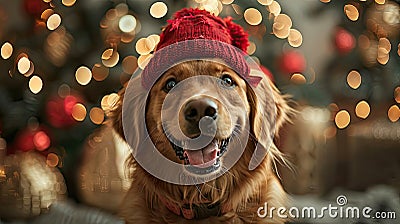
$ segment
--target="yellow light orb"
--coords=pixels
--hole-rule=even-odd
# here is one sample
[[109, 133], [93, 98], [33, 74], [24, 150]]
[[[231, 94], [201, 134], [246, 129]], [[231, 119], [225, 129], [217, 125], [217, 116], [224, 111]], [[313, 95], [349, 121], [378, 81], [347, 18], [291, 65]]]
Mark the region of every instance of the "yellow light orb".
[[35, 94], [39, 93], [42, 89], [43, 85], [43, 83], [42, 79], [38, 76], [35, 75], [31, 77], [29, 81], [29, 88], [31, 92]]
[[76, 2], [76, 0], [62, 0], [62, 4], [68, 7], [69, 7], [73, 6]]
[[13, 52], [13, 47], [11, 43], [7, 42], [6, 42], [2, 45], [1, 50], [1, 56], [3, 59], [7, 59], [10, 58]]
[[167, 5], [163, 2], [156, 2], [152, 4], [150, 8], [150, 15], [155, 18], [160, 18], [164, 17], [167, 13], [168, 9]]
[[245, 10], [244, 14], [244, 18], [247, 23], [251, 25], [259, 25], [262, 21], [262, 14], [255, 8], [249, 8]]
[[31, 62], [30, 61], [27, 57], [24, 56], [22, 57], [18, 60], [17, 67], [18, 71], [22, 74], [24, 74], [28, 72], [31, 66]]
[[359, 87], [361, 84], [361, 76], [359, 72], [355, 70], [353, 70], [349, 72], [347, 76], [347, 83], [351, 88], [355, 89], [359, 88]]
[[350, 21], [354, 21], [358, 20], [359, 16], [359, 12], [357, 8], [355, 6], [351, 4], [348, 4], [344, 6], [344, 11], [348, 19], [352, 20]]
[[129, 33], [135, 30], [137, 23], [135, 17], [131, 15], [125, 15], [121, 17], [119, 21], [119, 28], [122, 32]]
[[74, 105], [72, 109], [72, 117], [77, 121], [83, 121], [85, 118], [87, 113], [86, 109], [84, 105], [80, 103], [78, 103]]
[[346, 110], [342, 110], [338, 112], [335, 117], [335, 122], [336, 126], [340, 129], [343, 129], [347, 127], [350, 123], [350, 115]]
[[368, 102], [364, 101], [360, 101], [356, 106], [355, 110], [356, 116], [360, 118], [365, 119], [369, 116], [370, 112], [370, 104], [369, 106]]
[[90, 82], [92, 77], [92, 73], [90, 69], [89, 68], [85, 66], [81, 66], [76, 70], [75, 77], [77, 82], [81, 85], [86, 85]]
[[47, 28], [52, 31], [56, 29], [60, 26], [61, 22], [61, 16], [55, 13], [56, 14], [52, 14], [47, 20]]
[[90, 119], [94, 124], [98, 124], [98, 125], [103, 123], [104, 119], [104, 112], [101, 108], [95, 107], [93, 107], [90, 111], [89, 115]]
[[305, 76], [299, 73], [295, 73], [291, 76], [290, 81], [296, 84], [305, 84], [306, 82], [306, 78], [304, 77]]
[[400, 110], [398, 106], [397, 105], [393, 105], [389, 108], [388, 113], [388, 117], [391, 122], [397, 122], [399, 120], [400, 116]]

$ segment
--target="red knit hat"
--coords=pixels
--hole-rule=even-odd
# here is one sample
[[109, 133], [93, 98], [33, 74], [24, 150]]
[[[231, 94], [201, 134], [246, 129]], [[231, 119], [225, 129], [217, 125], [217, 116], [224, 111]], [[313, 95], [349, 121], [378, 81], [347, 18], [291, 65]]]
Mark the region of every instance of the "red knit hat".
[[175, 13], [173, 20], [168, 20], [168, 24], [163, 30], [160, 36], [160, 41], [157, 46], [153, 56], [142, 72], [142, 84], [146, 89], [150, 89], [157, 79], [166, 71], [174, 65], [184, 61], [200, 59], [219, 59], [234, 70], [251, 85], [257, 85], [260, 81], [262, 77], [252, 76], [249, 75], [250, 69], [246, 61], [247, 54], [246, 50], [248, 46], [248, 34], [243, 31], [242, 27], [232, 22], [232, 18], [229, 17], [222, 19], [211, 14], [207, 10], [193, 9], [187, 9], [185, 8]]

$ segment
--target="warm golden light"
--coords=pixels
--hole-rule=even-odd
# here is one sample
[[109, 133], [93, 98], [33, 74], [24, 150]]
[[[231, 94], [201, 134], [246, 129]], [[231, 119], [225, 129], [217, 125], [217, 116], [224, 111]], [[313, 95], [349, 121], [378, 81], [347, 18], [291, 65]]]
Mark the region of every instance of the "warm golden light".
[[119, 55], [118, 51], [111, 48], [109, 48], [104, 51], [101, 57], [103, 65], [110, 68], [111, 67], [113, 67], [118, 63], [119, 59]]
[[360, 48], [364, 49], [368, 49], [370, 46], [371, 45], [370, 40], [366, 35], [360, 35], [358, 39], [358, 44]]
[[397, 103], [400, 103], [400, 86], [399, 86], [395, 88], [394, 93], [394, 98]]
[[13, 52], [13, 47], [11, 43], [7, 42], [6, 42], [2, 45], [1, 50], [1, 56], [3, 59], [7, 59], [10, 58]]
[[398, 48], [397, 53], [399, 57], [400, 55], [400, 43], [398, 44]]
[[365, 119], [369, 116], [370, 112], [370, 104], [369, 106], [368, 102], [364, 101], [360, 101], [356, 106], [355, 110], [356, 116], [360, 118]]
[[378, 48], [383, 48], [384, 51], [385, 49], [384, 53], [388, 54], [390, 52], [391, 48], [391, 44], [389, 40], [390, 39], [384, 38], [380, 38], [378, 44]]
[[281, 13], [281, 8], [280, 4], [276, 1], [274, 1], [269, 5], [267, 7], [268, 10], [272, 15], [277, 16]]
[[222, 3], [226, 5], [228, 5], [232, 3], [233, 3], [234, 0], [221, 0]]
[[261, 5], [265, 5], [265, 6], [269, 5], [274, 1], [272, 0], [257, 0]]
[[335, 122], [336, 126], [340, 129], [343, 129], [347, 127], [350, 123], [350, 115], [346, 110], [342, 110], [338, 112], [335, 117]]
[[378, 4], [385, 4], [385, 0], [376, 0], [374, 1]]
[[74, 105], [72, 109], [72, 117], [77, 121], [83, 121], [85, 118], [87, 113], [86, 109], [84, 105], [80, 103], [78, 103]]
[[70, 95], [71, 91], [70, 87], [66, 84], [62, 84], [58, 89], [58, 94], [61, 98], [65, 98], [66, 96]]
[[50, 153], [47, 155], [46, 164], [50, 167], [56, 167], [58, 165], [59, 161], [59, 157], [54, 153]]
[[76, 70], [75, 77], [77, 82], [81, 85], [86, 85], [90, 82], [92, 77], [92, 73], [90, 69], [89, 68], [85, 66], [81, 66]]
[[306, 78], [304, 77], [305, 76], [299, 73], [295, 73], [291, 76], [290, 81], [296, 84], [305, 84], [306, 82]]
[[164, 17], [167, 13], [168, 9], [167, 5], [163, 2], [156, 2], [152, 4], [150, 8], [150, 15], [155, 18], [160, 18]]
[[134, 31], [136, 27], [137, 23], [137, 22], [134, 16], [130, 15], [125, 15], [121, 17], [119, 21], [119, 28], [122, 32], [129, 33]]
[[361, 76], [359, 72], [355, 70], [353, 70], [349, 72], [347, 76], [347, 83], [351, 88], [355, 89], [359, 88], [359, 87], [361, 84]]
[[298, 30], [294, 29], [290, 29], [289, 35], [288, 37], [288, 41], [289, 45], [293, 47], [297, 47], [301, 46], [301, 45], [303, 41], [302, 35]]
[[133, 74], [136, 69], [138, 65], [137, 64], [137, 58], [134, 56], [128, 56], [123, 59], [122, 64], [123, 71], [128, 74]]
[[43, 85], [42, 79], [38, 76], [35, 75], [31, 77], [29, 81], [29, 88], [31, 92], [35, 94], [39, 93], [42, 89]]
[[18, 60], [17, 66], [18, 70], [21, 74], [24, 74], [28, 72], [31, 66], [31, 62], [30, 61], [27, 57], [24, 56], [22, 57]]
[[254, 54], [256, 50], [256, 46], [255, 43], [250, 41], [249, 44], [248, 48], [247, 46], [247, 51], [248, 55], [250, 55]]
[[92, 72], [93, 78], [94, 79], [97, 81], [102, 81], [104, 80], [108, 77], [109, 73], [109, 68], [106, 67], [101, 64], [96, 63], [92, 68]]
[[332, 1], [330, 0], [320, 0], [320, 2], [324, 3], [328, 3]]
[[158, 40], [154, 37], [150, 38], [140, 38], [136, 43], [135, 48], [138, 54], [142, 55], [146, 55], [153, 51], [156, 46], [156, 42], [154, 42]]
[[247, 23], [251, 25], [259, 25], [262, 21], [262, 16], [260, 12], [255, 8], [249, 8], [245, 10], [244, 14], [244, 18]]
[[359, 16], [359, 14], [358, 10], [354, 5], [348, 4], [344, 6], [344, 13], [346, 14], [347, 18], [351, 20], [351, 21], [355, 21], [358, 20]]
[[93, 107], [90, 111], [89, 115], [90, 119], [94, 124], [98, 124], [98, 125], [103, 123], [104, 119], [104, 112], [101, 108], [95, 107]]
[[292, 26], [292, 21], [290, 17], [288, 15], [284, 14], [280, 14], [276, 16], [274, 20], [274, 23], [278, 23], [283, 25], [289, 28]]
[[61, 22], [61, 16], [57, 14], [52, 14], [47, 20], [47, 28], [52, 31], [53, 30], [57, 29], [60, 26]]
[[62, 0], [62, 4], [68, 7], [69, 7], [73, 6], [76, 2], [76, 0]]
[[151, 54], [147, 54], [149, 55], [143, 55], [139, 56], [138, 60], [137, 61], [138, 65], [140, 69], [144, 69], [147, 64], [153, 55]]
[[388, 117], [391, 122], [397, 122], [399, 120], [400, 116], [400, 110], [398, 106], [397, 105], [393, 105], [389, 108], [388, 113]]

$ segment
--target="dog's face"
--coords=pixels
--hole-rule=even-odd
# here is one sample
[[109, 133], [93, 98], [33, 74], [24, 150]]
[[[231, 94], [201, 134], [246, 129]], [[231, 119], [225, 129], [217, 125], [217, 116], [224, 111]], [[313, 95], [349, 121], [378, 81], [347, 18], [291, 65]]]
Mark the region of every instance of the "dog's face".
[[[181, 63], [171, 68], [157, 80], [150, 91], [146, 111], [146, 124], [153, 142], [158, 150], [169, 160], [187, 165], [189, 171], [198, 174], [207, 174], [218, 170], [223, 162], [222, 158], [233, 136], [242, 133], [250, 114], [250, 108], [248, 96], [248, 87], [245, 81], [231, 69], [224, 65], [215, 62], [199, 60]], [[194, 150], [188, 147], [186, 141], [198, 139], [205, 136], [211, 136], [207, 144]], [[169, 98], [167, 107], [165, 104], [167, 96]]]

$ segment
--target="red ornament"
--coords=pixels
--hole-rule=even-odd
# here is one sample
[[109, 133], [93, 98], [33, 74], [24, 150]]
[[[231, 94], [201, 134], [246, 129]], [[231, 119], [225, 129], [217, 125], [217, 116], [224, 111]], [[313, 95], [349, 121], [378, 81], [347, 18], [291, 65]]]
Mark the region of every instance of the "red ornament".
[[340, 28], [336, 31], [335, 36], [335, 45], [338, 51], [342, 54], [346, 54], [350, 52], [355, 46], [355, 39], [353, 35], [349, 32], [346, 30], [342, 28]]
[[304, 71], [306, 66], [306, 61], [304, 57], [300, 52], [296, 51], [288, 51], [284, 53], [283, 53], [280, 59], [279, 60], [279, 66], [282, 72], [287, 74], [300, 73]]
[[15, 142], [16, 150], [24, 151], [24, 152], [36, 149], [36, 150], [41, 151], [43, 151], [49, 148], [51, 144], [51, 140], [44, 127], [37, 127], [39, 128], [31, 129], [33, 128], [28, 128], [22, 131], [18, 134], [16, 139]]
[[49, 8], [49, 4], [44, 2], [43, 0], [24, 0], [23, 5], [25, 12], [29, 15], [35, 17], [39, 17], [40, 19], [40, 16], [45, 9]]
[[58, 97], [49, 100], [46, 106], [46, 112], [49, 123], [53, 126], [57, 128], [60, 128], [69, 127], [76, 123], [76, 122], [73, 118], [72, 114], [72, 110], [73, 106], [79, 102], [83, 102], [82, 101], [79, 97], [70, 95], [64, 98]]

